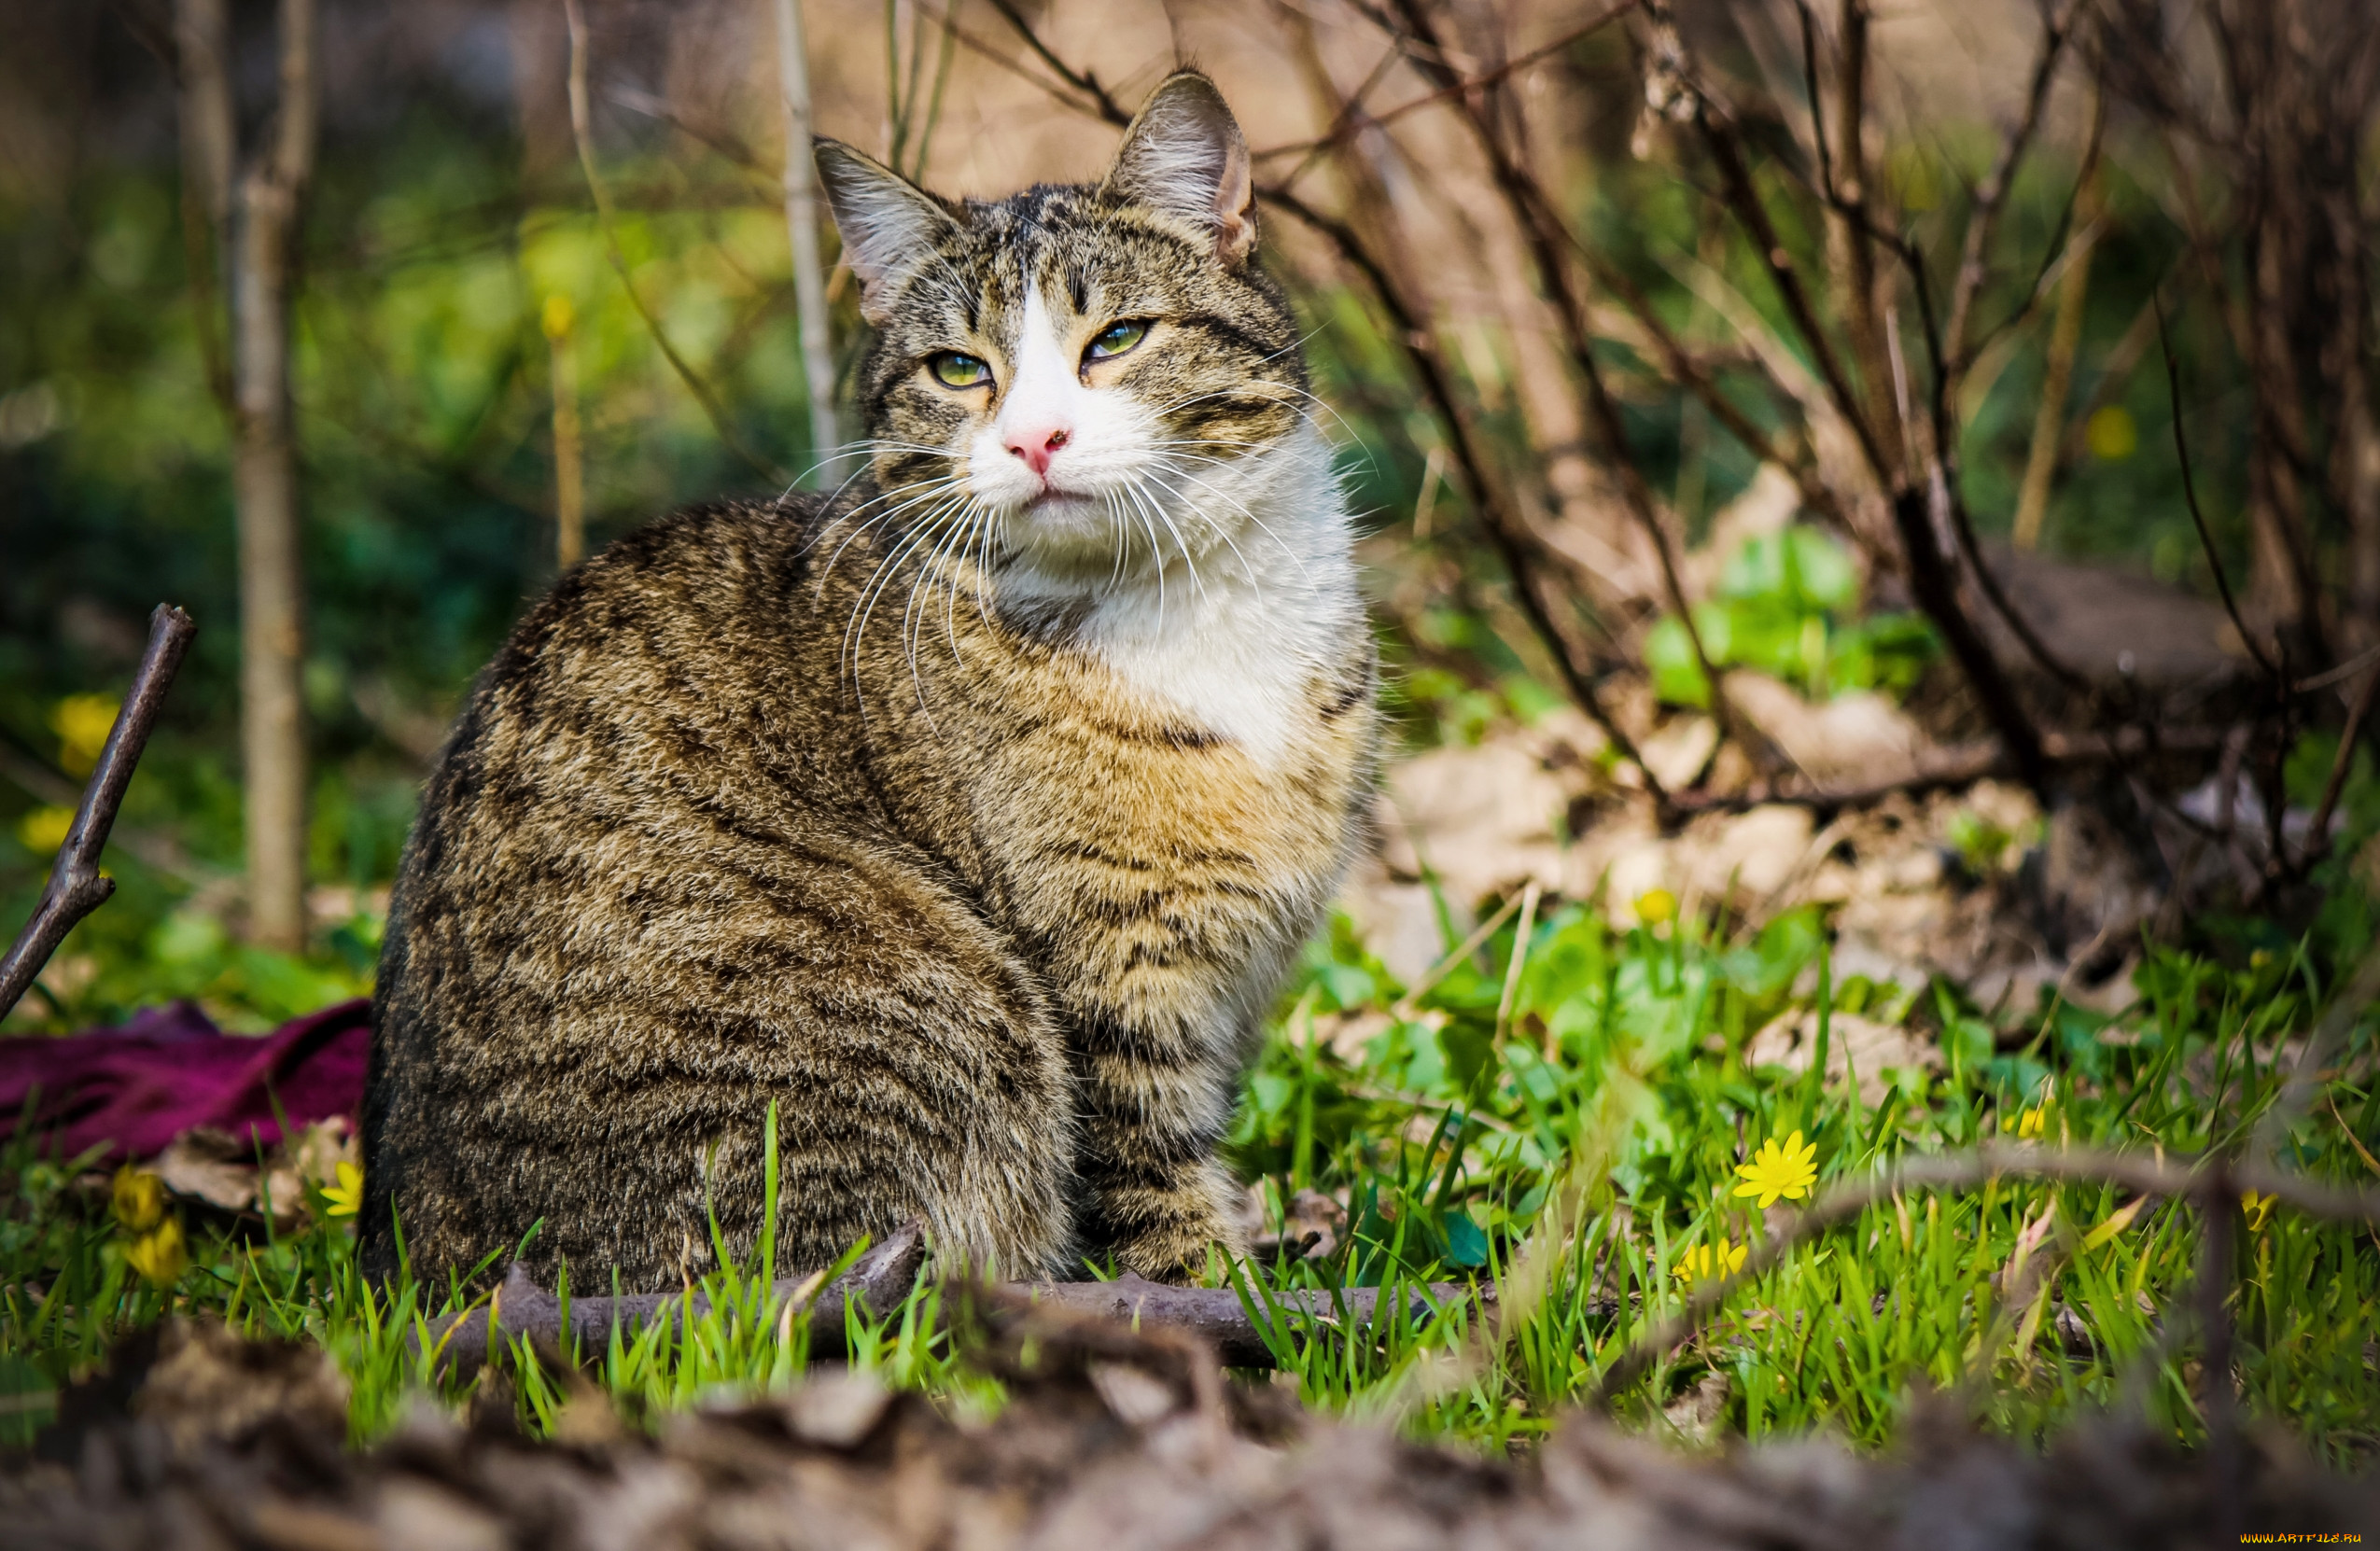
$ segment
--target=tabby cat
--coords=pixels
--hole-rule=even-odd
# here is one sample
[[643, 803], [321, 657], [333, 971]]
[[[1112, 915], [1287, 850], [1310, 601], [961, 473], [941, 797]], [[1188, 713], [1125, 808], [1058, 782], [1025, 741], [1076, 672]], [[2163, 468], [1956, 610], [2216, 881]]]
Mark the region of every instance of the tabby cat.
[[390, 908], [366, 1100], [365, 1265], [438, 1277], [514, 1251], [541, 1277], [567, 1261], [580, 1288], [669, 1289], [710, 1265], [710, 1213], [739, 1255], [761, 1227], [766, 1112], [778, 1110], [781, 1262], [824, 1265], [854, 1241], [921, 1216], [941, 1255], [1008, 1275], [1077, 1274], [1086, 1255], [1158, 1278], [1202, 1265], [1209, 1243], [1234, 1244], [1234, 1183], [1215, 1153], [1264, 1013], [1348, 863], [1373, 768], [1375, 659], [1290, 307], [1256, 260], [1249, 150], [1216, 89], [1186, 71], [1158, 87], [1099, 183], [1037, 187], [997, 203], [943, 201], [833, 140], [815, 155], [874, 335], [858, 375], [868, 468], [843, 495], [686, 510], [633, 533], [560, 580], [485, 669], [427, 789]]

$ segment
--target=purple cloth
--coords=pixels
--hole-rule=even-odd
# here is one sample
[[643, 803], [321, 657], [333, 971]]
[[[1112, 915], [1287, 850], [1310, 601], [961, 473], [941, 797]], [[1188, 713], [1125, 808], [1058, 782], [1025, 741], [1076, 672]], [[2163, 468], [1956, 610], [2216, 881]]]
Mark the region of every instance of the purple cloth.
[[192, 1127], [214, 1126], [246, 1143], [274, 1144], [284, 1134], [274, 1106], [295, 1129], [333, 1115], [357, 1116], [368, 1060], [370, 1002], [357, 999], [295, 1020], [266, 1036], [224, 1034], [189, 1000], [142, 1012], [122, 1027], [63, 1037], [33, 1036], [0, 1040], [0, 1139], [15, 1132], [30, 1094], [39, 1089], [33, 1125], [56, 1131], [61, 1156], [71, 1157], [98, 1143], [109, 1144], [108, 1156], [149, 1157]]

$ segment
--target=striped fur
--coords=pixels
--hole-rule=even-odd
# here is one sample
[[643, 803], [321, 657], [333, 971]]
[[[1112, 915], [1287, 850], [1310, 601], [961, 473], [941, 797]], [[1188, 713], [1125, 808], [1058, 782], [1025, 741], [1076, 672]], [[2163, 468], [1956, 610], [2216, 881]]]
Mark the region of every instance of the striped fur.
[[[821, 143], [819, 160], [875, 333], [859, 376], [871, 462], [845, 494], [686, 510], [639, 530], [562, 579], [486, 669], [427, 788], [391, 906], [366, 1109], [365, 1265], [385, 1276], [399, 1264], [394, 1218], [417, 1274], [463, 1269], [542, 1224], [526, 1259], [542, 1275], [567, 1260], [577, 1286], [662, 1290], [711, 1265], [709, 1213], [739, 1253], [760, 1230], [763, 1117], [777, 1103], [783, 1164], [778, 1238], [788, 1264], [824, 1265], [854, 1240], [922, 1214], [944, 1255], [1015, 1275], [1068, 1271], [1083, 1254], [1173, 1276], [1231, 1239], [1231, 1181], [1213, 1155], [1265, 1010], [1342, 874], [1373, 763], [1375, 662], [1288, 307], [1252, 258], [1244, 147], [1211, 86], [1187, 73], [1161, 86], [1105, 181], [960, 205], [931, 199], [846, 148]], [[1022, 495], [1016, 425], [1032, 416], [1050, 465]], [[1131, 350], [1094, 359], [1087, 342], [1122, 318], [1148, 325]], [[987, 382], [955, 390], [935, 374], [943, 351], [982, 360]]]

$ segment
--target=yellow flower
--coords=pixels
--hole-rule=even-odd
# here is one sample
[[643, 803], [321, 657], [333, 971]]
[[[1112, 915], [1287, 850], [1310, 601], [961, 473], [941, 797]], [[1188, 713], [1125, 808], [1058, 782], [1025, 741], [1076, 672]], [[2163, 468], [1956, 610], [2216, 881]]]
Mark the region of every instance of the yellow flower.
[[2086, 442], [2091, 453], [2096, 459], [2111, 462], [2121, 461], [2133, 455], [2138, 445], [2137, 426], [2133, 417], [2122, 405], [2107, 405], [2093, 412], [2086, 424]]
[[72, 775], [86, 775], [94, 767], [116, 720], [119, 702], [105, 694], [82, 694], [66, 697], [53, 708], [49, 722], [60, 738], [60, 764]]
[[164, 1190], [162, 1179], [153, 1172], [136, 1169], [128, 1161], [115, 1173], [113, 1184], [113, 1212], [121, 1225], [133, 1234], [144, 1234], [158, 1226], [164, 1214]]
[[189, 1263], [178, 1219], [168, 1218], [133, 1243], [126, 1251], [126, 1263], [136, 1272], [156, 1284], [166, 1285], [177, 1280]]
[[336, 1167], [336, 1182], [323, 1188], [322, 1194], [328, 1216], [334, 1218], [356, 1217], [360, 1209], [363, 1188], [362, 1170], [355, 1164], [342, 1160]]
[[[2012, 1126], [2020, 1139], [2032, 1139], [2043, 1135], [2046, 1118], [2046, 1106], [2036, 1106], [2023, 1110], [2012, 1122]], [[2004, 1122], [2004, 1127], [2009, 1126], [2011, 1123]]]
[[2269, 1217], [2275, 1201], [2275, 1195], [2250, 1190], [2242, 1194], [2241, 1200], [2248, 1230], [2252, 1233], [2261, 1232]]
[[1737, 1167], [1736, 1171], [1743, 1181], [1733, 1193], [1738, 1197], [1757, 1197], [1757, 1206], [1764, 1210], [1781, 1197], [1797, 1200], [1806, 1197], [1815, 1181], [1814, 1144], [1805, 1144], [1802, 1132], [1796, 1128], [1781, 1145], [1774, 1137], [1768, 1139], [1749, 1161]]
[[559, 341], [569, 333], [573, 321], [573, 308], [568, 296], [555, 292], [546, 297], [542, 305], [541, 321], [543, 331], [550, 340]]
[[1656, 926], [1669, 921], [1674, 917], [1677, 908], [1677, 898], [1667, 888], [1655, 887], [1638, 896], [1633, 904], [1634, 912], [1640, 921], [1648, 926]]
[[18, 837], [27, 849], [38, 855], [52, 855], [64, 844], [76, 815], [75, 808], [57, 805], [46, 805], [30, 810], [20, 818], [17, 830]]
[[1734, 1274], [1742, 1268], [1747, 1257], [1747, 1247], [1731, 1245], [1729, 1240], [1723, 1237], [1715, 1247], [1707, 1245], [1694, 1247], [1686, 1251], [1673, 1269], [1673, 1276], [1689, 1285]]

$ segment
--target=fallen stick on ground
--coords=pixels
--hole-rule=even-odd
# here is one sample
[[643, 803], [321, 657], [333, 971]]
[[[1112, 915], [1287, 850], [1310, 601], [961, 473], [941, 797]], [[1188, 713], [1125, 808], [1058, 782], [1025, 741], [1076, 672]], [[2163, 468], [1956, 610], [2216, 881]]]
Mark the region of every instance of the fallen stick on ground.
[[[1235, 1289], [1166, 1285], [1127, 1275], [1110, 1281], [1035, 1282], [1009, 1290], [1072, 1312], [1105, 1316], [1127, 1324], [1161, 1326], [1189, 1332], [1206, 1341], [1225, 1366], [1266, 1368], [1276, 1366], [1276, 1357]], [[1381, 1289], [1365, 1287], [1332, 1292], [1306, 1290], [1271, 1292], [1268, 1300], [1293, 1323], [1309, 1320], [1367, 1327], [1379, 1319]], [[1402, 1291], [1407, 1313], [1419, 1320], [1442, 1308], [1474, 1299], [1491, 1306], [1496, 1299], [1493, 1285], [1411, 1284]]]
[[[1070, 1312], [1186, 1332], [1207, 1343], [1226, 1367], [1274, 1367], [1274, 1352], [1235, 1290], [1158, 1284], [1128, 1274], [1111, 1281], [1007, 1283], [998, 1290], [1009, 1299], [1045, 1304]], [[815, 1276], [780, 1279], [770, 1288], [770, 1319], [813, 1308], [812, 1352], [840, 1352], [844, 1331], [843, 1311], [855, 1307], [874, 1320], [889, 1317], [914, 1288], [928, 1251], [921, 1224], [911, 1223], [863, 1252], [847, 1272], [820, 1288]], [[440, 1364], [467, 1378], [486, 1362], [492, 1332], [505, 1339], [558, 1345], [564, 1333], [564, 1308], [558, 1295], [539, 1287], [517, 1264], [487, 1306], [429, 1322], [427, 1343]], [[652, 1322], [707, 1314], [709, 1302], [701, 1292], [571, 1298], [568, 1308], [568, 1332], [582, 1344], [602, 1344], [616, 1323], [625, 1335]], [[1269, 1294], [1286, 1326], [1312, 1320], [1368, 1327], [1380, 1316], [1380, 1288], [1351, 1288], [1338, 1292], [1301, 1291]], [[1402, 1293], [1407, 1313], [1418, 1320], [1460, 1301], [1495, 1302], [1493, 1287], [1412, 1285]]]
[[[884, 1319], [895, 1311], [913, 1288], [926, 1256], [922, 1226], [912, 1222], [864, 1251], [845, 1273], [820, 1288], [814, 1274], [777, 1279], [769, 1290], [770, 1319], [811, 1307], [828, 1315], [814, 1321], [812, 1351], [839, 1352], [845, 1327], [841, 1314], [855, 1305], [872, 1318]], [[487, 1306], [429, 1321], [427, 1341], [438, 1362], [464, 1378], [475, 1374], [487, 1359], [492, 1333], [511, 1339], [559, 1346], [564, 1331], [564, 1306], [558, 1295], [539, 1287], [517, 1263]], [[571, 1298], [567, 1310], [569, 1333], [582, 1343], [602, 1344], [616, 1324], [625, 1336], [651, 1322], [707, 1314], [709, 1300], [701, 1292]]]
[[35, 911], [0, 964], [0, 1019], [13, 1010], [72, 928], [112, 896], [116, 884], [98, 871], [101, 855], [162, 702], [197, 627], [187, 612], [162, 603], [152, 613], [147, 646], [130, 690], [117, 716]]

